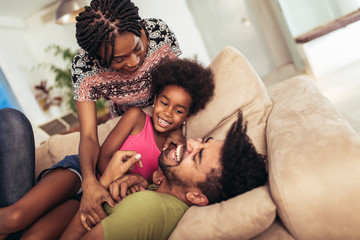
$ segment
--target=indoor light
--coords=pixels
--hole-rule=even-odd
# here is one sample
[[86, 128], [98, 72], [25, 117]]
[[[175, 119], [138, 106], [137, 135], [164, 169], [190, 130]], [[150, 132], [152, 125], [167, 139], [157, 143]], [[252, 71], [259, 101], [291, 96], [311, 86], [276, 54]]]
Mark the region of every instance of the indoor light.
[[75, 17], [83, 10], [86, 5], [90, 5], [88, 0], [62, 0], [60, 5], [59, 6], [56, 11], [56, 23], [59, 24], [67, 24], [75, 22]]

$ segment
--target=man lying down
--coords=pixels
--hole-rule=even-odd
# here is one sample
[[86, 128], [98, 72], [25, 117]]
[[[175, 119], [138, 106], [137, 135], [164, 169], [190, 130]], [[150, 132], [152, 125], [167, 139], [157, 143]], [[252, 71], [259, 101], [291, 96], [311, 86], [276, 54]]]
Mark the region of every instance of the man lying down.
[[[192, 205], [203, 206], [223, 201], [263, 185], [267, 182], [267, 175], [265, 166], [264, 157], [256, 152], [255, 148], [246, 134], [246, 124], [242, 125], [242, 114], [239, 112], [238, 119], [232, 126], [228, 132], [224, 142], [215, 140], [211, 138], [201, 139], [188, 139], [185, 145], [181, 145], [174, 149], [164, 151], [159, 158], [159, 168], [153, 175], [153, 183], [157, 185], [156, 190], [142, 190], [148, 187], [147, 181], [139, 175], [125, 173], [137, 160], [136, 153], [118, 152], [113, 158], [129, 159], [125, 162], [124, 176], [110, 185], [109, 190], [114, 198], [121, 201], [113, 208], [105, 204], [104, 208], [108, 216], [88, 231], [82, 226], [80, 213], [76, 214], [71, 223], [63, 235], [62, 239], [156, 239], [167, 239], [186, 210]], [[132, 186], [134, 193], [126, 196], [129, 192], [127, 186]], [[90, 225], [91, 221], [85, 219], [86, 224]], [[106, 177], [105, 172], [101, 178]]]

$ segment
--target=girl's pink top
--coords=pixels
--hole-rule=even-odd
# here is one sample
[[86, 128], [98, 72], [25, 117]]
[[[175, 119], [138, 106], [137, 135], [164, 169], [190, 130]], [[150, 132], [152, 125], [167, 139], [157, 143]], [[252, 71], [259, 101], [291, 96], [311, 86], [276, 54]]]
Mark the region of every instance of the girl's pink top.
[[150, 116], [146, 114], [146, 119], [145, 124], [143, 130], [139, 134], [135, 135], [129, 135], [123, 144], [120, 150], [128, 150], [135, 151], [141, 154], [142, 164], [143, 162], [143, 168], [141, 168], [135, 163], [135, 169], [131, 172], [136, 172], [141, 174], [147, 180], [158, 167], [158, 158], [162, 152], [158, 148], [155, 141], [153, 129]]

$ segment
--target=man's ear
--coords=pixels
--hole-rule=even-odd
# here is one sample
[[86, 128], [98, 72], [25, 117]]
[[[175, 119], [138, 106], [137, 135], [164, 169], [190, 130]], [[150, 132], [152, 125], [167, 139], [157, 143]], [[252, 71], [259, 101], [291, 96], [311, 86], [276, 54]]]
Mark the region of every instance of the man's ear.
[[191, 192], [187, 192], [185, 196], [187, 200], [193, 204], [194, 205], [200, 206], [204, 206], [209, 204], [209, 201], [207, 197], [202, 193], [198, 191], [189, 191]]
[[152, 177], [153, 175], [152, 179], [154, 184], [155, 183], [156, 185], [160, 185], [164, 178], [164, 175], [161, 169], [160, 170], [160, 166], [153, 174]]

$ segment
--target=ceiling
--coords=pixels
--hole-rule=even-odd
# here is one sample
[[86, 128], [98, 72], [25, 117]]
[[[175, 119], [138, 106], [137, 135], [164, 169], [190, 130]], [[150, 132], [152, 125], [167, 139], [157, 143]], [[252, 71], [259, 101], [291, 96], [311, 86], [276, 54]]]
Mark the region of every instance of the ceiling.
[[42, 9], [56, 2], [61, 1], [59, 0], [0, 0], [1, 4], [0, 11], [0, 17], [13, 18], [23, 19], [36, 13]]

